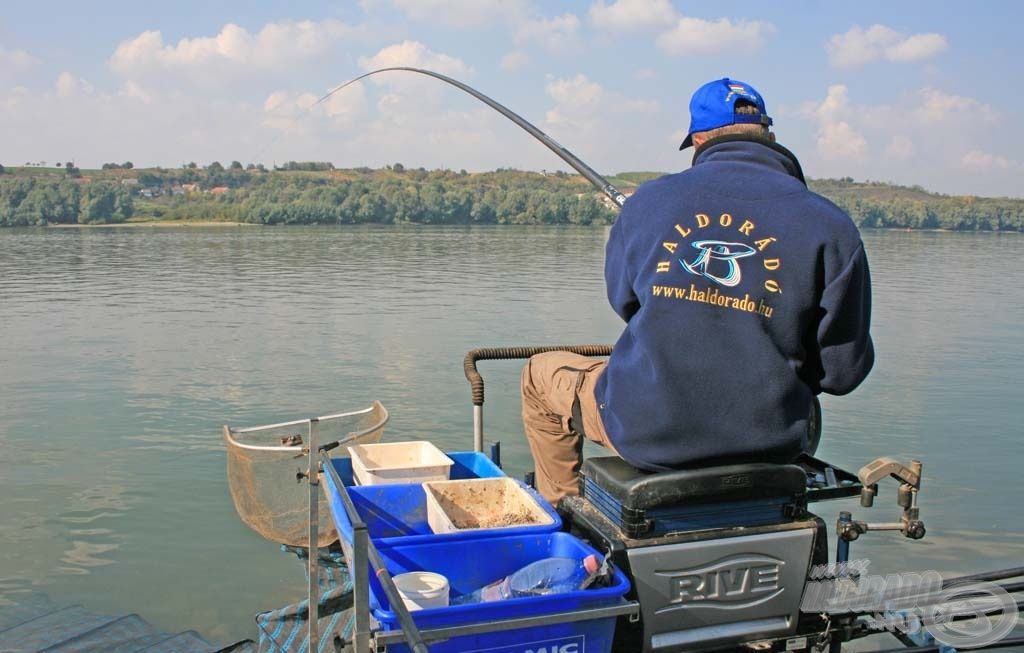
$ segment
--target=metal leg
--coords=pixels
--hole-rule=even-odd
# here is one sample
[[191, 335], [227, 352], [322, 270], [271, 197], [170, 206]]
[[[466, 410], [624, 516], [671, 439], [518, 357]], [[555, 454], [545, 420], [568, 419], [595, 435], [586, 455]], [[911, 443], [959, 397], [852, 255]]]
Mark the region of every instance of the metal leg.
[[354, 653], [370, 653], [369, 641], [370, 635], [369, 610], [368, 550], [369, 538], [365, 525], [354, 528], [353, 537], [353, 563], [349, 570], [352, 575], [354, 588], [354, 604], [355, 618], [353, 638]]
[[474, 451], [482, 453], [484, 449], [483, 432], [483, 410], [482, 405], [473, 405], [473, 412], [474, 446]]
[[[841, 564], [849, 562], [849, 549], [850, 541], [844, 537], [842, 525], [852, 522], [852, 516], [851, 512], [841, 511], [837, 521], [836, 536], [837, 534], [836, 563], [836, 574], [838, 577]], [[842, 645], [842, 641], [838, 638], [836, 633], [833, 632], [829, 644], [829, 653], [840, 653]]]
[[319, 491], [318, 432], [319, 428], [318, 419], [314, 418], [310, 420], [309, 435], [308, 475], [309, 491], [309, 517], [308, 570], [309, 575], [308, 592], [308, 615], [309, 653], [317, 653], [319, 646], [318, 615], [319, 601], [318, 556], [319, 522], [318, 506], [319, 500]]
[[836, 563], [844, 563], [849, 561], [849, 546], [850, 542], [841, 534], [843, 530], [842, 525], [852, 522], [852, 513], [843, 511], [839, 515], [837, 523], [837, 538]]

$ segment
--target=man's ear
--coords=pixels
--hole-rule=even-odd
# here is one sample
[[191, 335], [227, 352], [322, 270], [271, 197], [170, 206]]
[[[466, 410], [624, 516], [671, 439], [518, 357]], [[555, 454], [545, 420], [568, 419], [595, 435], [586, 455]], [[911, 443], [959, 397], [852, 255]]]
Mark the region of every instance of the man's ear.
[[775, 143], [776, 141], [776, 134], [773, 132], [769, 132], [768, 136], [770, 141], [770, 142]]
[[701, 132], [696, 132], [691, 135], [692, 142], [695, 149], [698, 148], [705, 143], [708, 139], [705, 133]]

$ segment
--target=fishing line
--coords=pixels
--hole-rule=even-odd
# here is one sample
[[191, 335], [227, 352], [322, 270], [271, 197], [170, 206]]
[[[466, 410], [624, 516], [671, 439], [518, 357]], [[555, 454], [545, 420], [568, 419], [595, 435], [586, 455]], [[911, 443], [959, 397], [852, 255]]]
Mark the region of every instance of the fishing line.
[[[486, 104], [503, 115], [538, 140], [562, 159], [614, 202], [617, 207], [621, 207], [625, 203], [626, 197], [610, 183], [571, 152], [538, 128], [500, 103], [464, 83], [437, 72], [419, 68], [398, 66], [382, 68], [365, 73], [336, 86], [306, 109], [311, 110], [345, 88], [359, 81], [379, 73], [394, 71], [408, 71], [435, 78], [458, 88]], [[277, 142], [280, 135], [268, 147]]]

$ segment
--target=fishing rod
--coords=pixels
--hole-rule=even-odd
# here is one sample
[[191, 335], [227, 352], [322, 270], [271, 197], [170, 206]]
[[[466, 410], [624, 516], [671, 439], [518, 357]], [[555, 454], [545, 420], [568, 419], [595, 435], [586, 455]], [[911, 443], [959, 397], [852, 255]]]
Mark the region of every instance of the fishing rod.
[[625, 195], [570, 151], [532, 124], [500, 103], [464, 83], [442, 74], [429, 70], [411, 67], [398, 66], [377, 69], [358, 76], [335, 87], [309, 107], [311, 109], [325, 101], [348, 86], [361, 80], [380, 73], [394, 71], [408, 71], [432, 77], [456, 87], [481, 101], [505, 116], [543, 144], [562, 159], [614, 202], [617, 207], [622, 207], [626, 200]]

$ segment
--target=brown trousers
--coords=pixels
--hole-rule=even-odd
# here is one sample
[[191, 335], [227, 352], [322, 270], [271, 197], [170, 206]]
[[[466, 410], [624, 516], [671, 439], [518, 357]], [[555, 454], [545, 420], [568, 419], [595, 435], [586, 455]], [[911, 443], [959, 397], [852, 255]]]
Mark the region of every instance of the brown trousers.
[[[615, 452], [607, 437], [593, 393], [597, 380], [606, 367], [606, 362], [562, 351], [554, 351], [533, 356], [524, 367], [521, 382], [523, 423], [535, 464], [535, 485], [541, 495], [554, 505], [563, 497], [578, 495], [578, 477], [582, 459], [583, 437]], [[573, 418], [573, 407], [578, 402], [576, 413], [581, 425]]]

